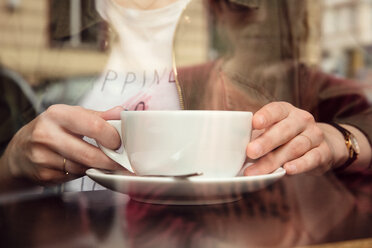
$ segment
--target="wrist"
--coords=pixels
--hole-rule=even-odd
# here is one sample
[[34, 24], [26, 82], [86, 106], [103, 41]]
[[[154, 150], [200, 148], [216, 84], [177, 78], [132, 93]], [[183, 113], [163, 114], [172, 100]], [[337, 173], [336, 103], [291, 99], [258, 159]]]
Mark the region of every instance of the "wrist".
[[352, 132], [345, 127], [340, 125], [332, 122], [328, 124], [330, 124], [335, 128], [343, 135], [346, 148], [347, 148], [348, 153], [348, 157], [345, 163], [335, 169], [338, 171], [343, 170], [350, 166], [353, 162], [357, 160], [358, 156], [360, 153], [360, 149], [359, 144], [356, 137]]
[[318, 123], [318, 126], [322, 129], [324, 134], [324, 138], [328, 145], [331, 151], [332, 160], [331, 161], [331, 165], [333, 169], [336, 169], [346, 163], [349, 157], [349, 152], [345, 144], [345, 139], [342, 133], [333, 126], [329, 124], [323, 123]]

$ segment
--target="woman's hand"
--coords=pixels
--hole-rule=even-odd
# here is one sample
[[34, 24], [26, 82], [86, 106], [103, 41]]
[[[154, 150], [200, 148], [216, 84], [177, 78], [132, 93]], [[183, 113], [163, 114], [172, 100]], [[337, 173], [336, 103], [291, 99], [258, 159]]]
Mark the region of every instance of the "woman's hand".
[[252, 128], [261, 132], [258, 137], [254, 139], [248, 144], [247, 151], [247, 156], [252, 159], [256, 160], [254, 164], [249, 167], [245, 170], [245, 175], [251, 175], [266, 174], [272, 172], [282, 166], [286, 170], [287, 174], [297, 174], [317, 168], [324, 172], [334, 165], [346, 160], [347, 156], [347, 150], [342, 135], [336, 130], [328, 124], [324, 124], [316, 123], [313, 116], [309, 113], [285, 102], [274, 102], [266, 105], [254, 114]]
[[63, 182], [77, 177], [83, 175], [86, 169], [93, 167], [107, 169], [117, 169], [121, 167], [110, 159], [97, 147], [88, 143], [81, 138], [85, 136], [93, 138], [103, 145], [114, 150], [120, 146], [120, 138], [117, 132], [105, 119], [118, 119], [120, 111], [124, 110], [120, 107], [117, 107], [105, 112], [97, 112], [85, 109], [77, 106], [59, 105], [53, 105], [28, 124], [18, 131], [8, 146], [0, 161], [1, 167], [7, 166], [7, 170], [13, 178], [26, 178], [39, 184], [53, 184]]

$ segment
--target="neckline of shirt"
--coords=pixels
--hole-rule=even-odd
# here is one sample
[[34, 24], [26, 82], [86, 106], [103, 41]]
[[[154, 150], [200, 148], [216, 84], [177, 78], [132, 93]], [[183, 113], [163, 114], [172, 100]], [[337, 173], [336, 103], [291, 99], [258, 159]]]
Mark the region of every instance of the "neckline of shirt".
[[122, 16], [126, 21], [131, 22], [131, 25], [136, 26], [154, 26], [161, 25], [165, 23], [172, 22], [179, 18], [183, 8], [185, 8], [189, 0], [179, 0], [164, 7], [156, 9], [146, 10], [127, 8], [125, 8], [112, 1], [114, 7], [118, 9]]

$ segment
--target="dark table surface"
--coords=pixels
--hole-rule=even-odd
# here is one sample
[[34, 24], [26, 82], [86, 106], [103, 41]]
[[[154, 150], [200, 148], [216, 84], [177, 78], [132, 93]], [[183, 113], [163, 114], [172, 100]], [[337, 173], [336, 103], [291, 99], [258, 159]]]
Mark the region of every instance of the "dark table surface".
[[[46, 192], [41, 194], [29, 193], [2, 195], [0, 199], [0, 247], [289, 247], [325, 244], [358, 240], [372, 238], [372, 185], [371, 174], [357, 173], [339, 176], [330, 173], [325, 175], [314, 175], [286, 176], [265, 189], [243, 195], [241, 200], [231, 203], [196, 206], [180, 206], [148, 204], [135, 201], [126, 195], [108, 190], [56, 193]], [[355, 242], [355, 247], [361, 244]], [[367, 241], [367, 246], [372, 243]]]

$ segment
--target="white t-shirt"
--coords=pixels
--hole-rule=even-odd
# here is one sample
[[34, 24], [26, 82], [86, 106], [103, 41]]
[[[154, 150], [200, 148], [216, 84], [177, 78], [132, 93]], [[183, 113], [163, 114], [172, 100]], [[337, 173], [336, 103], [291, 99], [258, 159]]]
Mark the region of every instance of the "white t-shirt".
[[147, 10], [125, 9], [111, 1], [97, 1], [97, 7], [103, 18], [112, 24], [119, 36], [119, 40], [113, 47], [107, 65], [102, 74], [95, 82], [92, 89], [85, 95], [80, 104], [85, 108], [104, 111], [115, 106], [122, 105], [125, 109], [134, 110], [156, 110], [165, 109], [176, 110], [180, 109], [180, 105], [172, 67], [172, 48], [173, 36], [177, 22], [182, 10], [188, 1], [180, 0], [163, 8], [152, 10]]
[[[163, 109], [174, 110], [180, 110], [180, 103], [172, 67], [172, 45], [174, 32], [181, 13], [189, 0], [180, 0], [163, 8], [152, 10], [125, 9], [111, 1], [96, 1], [97, 10], [104, 19], [113, 25], [120, 39], [113, 45], [108, 62], [102, 73], [94, 83], [92, 88], [86, 93], [79, 104], [88, 109], [103, 111], [119, 105], [129, 110], [159, 110]], [[66, 191], [93, 190], [100, 188], [89, 177], [83, 177], [64, 184]]]

